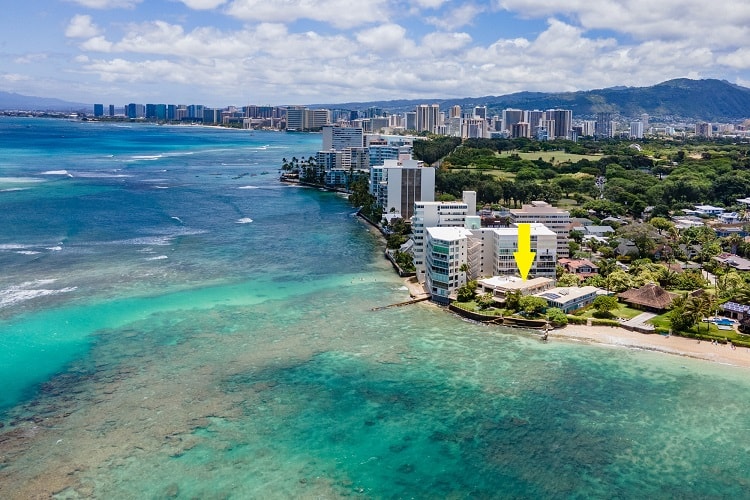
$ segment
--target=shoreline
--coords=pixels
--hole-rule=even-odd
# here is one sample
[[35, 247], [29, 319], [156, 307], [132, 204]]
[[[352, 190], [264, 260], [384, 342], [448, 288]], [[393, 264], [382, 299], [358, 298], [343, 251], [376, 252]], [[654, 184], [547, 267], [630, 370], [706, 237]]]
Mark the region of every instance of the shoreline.
[[[729, 344], [713, 344], [708, 341], [702, 341], [673, 335], [647, 334], [631, 331], [621, 327], [577, 325], [568, 325], [562, 328], [548, 330], [548, 338], [561, 340], [585, 342], [603, 345], [651, 351], [676, 356], [686, 357], [721, 364], [750, 369], [750, 349], [741, 347], [732, 348]], [[401, 280], [408, 290], [412, 299], [429, 295], [422, 284], [418, 283], [414, 277], [406, 277]], [[365, 221], [372, 231], [377, 233], [384, 239], [382, 233], [370, 221], [358, 214], [359, 218]], [[432, 306], [440, 308], [436, 304], [426, 301]]]
[[[550, 339], [585, 342], [595, 344], [652, 351], [675, 356], [679, 356], [750, 369], [750, 349], [739, 347], [733, 348], [728, 344], [713, 344], [708, 341], [699, 341], [690, 338], [671, 335], [647, 334], [631, 331], [621, 327], [574, 325], [568, 325], [563, 328], [552, 329], [547, 332]], [[423, 296], [427, 293], [423, 286], [409, 278], [404, 278], [403, 282], [412, 298]]]
[[750, 369], [750, 349], [739, 347], [733, 348], [728, 344], [713, 344], [707, 341], [699, 341], [690, 338], [671, 335], [647, 334], [635, 332], [620, 327], [569, 325], [564, 328], [550, 330], [548, 334], [550, 338], [573, 340], [613, 346], [652, 351]]

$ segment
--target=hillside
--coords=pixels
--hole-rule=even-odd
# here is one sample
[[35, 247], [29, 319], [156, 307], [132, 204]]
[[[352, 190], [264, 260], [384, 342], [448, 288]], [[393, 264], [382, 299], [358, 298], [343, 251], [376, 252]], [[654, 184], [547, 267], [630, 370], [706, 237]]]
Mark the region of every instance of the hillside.
[[76, 111], [81, 111], [92, 112], [92, 105], [70, 102], [54, 98], [50, 98], [20, 95], [22, 94], [4, 92], [0, 91], [0, 110], [15, 110], [30, 111], [55, 111], [59, 112]]
[[476, 106], [487, 106], [490, 114], [499, 114], [504, 108], [538, 109], [544, 110], [554, 108], [571, 109], [576, 117], [593, 117], [598, 112], [611, 112], [626, 117], [637, 117], [644, 112], [653, 117], [671, 120], [686, 119], [717, 121], [731, 121], [750, 117], [750, 89], [731, 84], [725, 81], [712, 79], [701, 80], [675, 79], [649, 87], [622, 87], [563, 93], [522, 92], [507, 95], [457, 99], [425, 99], [337, 104], [321, 104], [315, 106], [351, 109], [365, 109], [371, 106], [377, 106], [392, 112], [412, 111], [416, 105], [426, 103], [438, 103], [443, 111], [454, 105], [459, 105], [466, 109]]

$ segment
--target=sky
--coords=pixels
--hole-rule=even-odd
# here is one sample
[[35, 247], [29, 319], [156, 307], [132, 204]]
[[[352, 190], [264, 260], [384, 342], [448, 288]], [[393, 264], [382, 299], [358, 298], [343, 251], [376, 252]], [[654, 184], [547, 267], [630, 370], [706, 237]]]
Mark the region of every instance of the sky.
[[750, 0], [489, 0], [483, 1], [417, 0], [7, 0], [0, 21], [0, 91], [86, 103], [121, 104], [134, 103], [202, 104], [215, 107], [250, 104], [269, 105], [358, 102], [399, 99], [476, 97], [526, 91], [559, 92], [621, 86], [648, 86], [674, 78], [718, 78], [750, 88]]

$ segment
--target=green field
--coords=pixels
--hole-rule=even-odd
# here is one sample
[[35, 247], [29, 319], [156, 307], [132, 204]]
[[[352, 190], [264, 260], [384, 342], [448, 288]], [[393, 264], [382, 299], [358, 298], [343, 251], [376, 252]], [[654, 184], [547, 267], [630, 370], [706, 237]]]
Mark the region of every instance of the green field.
[[502, 156], [507, 156], [515, 154], [519, 156], [520, 158], [528, 160], [536, 160], [540, 158], [545, 161], [553, 164], [557, 164], [565, 162], [570, 162], [574, 163], [580, 160], [585, 159], [592, 161], [597, 161], [602, 158], [602, 155], [585, 155], [565, 153], [564, 151], [547, 151], [527, 152], [529, 153], [514, 151], [505, 151], [499, 154]]

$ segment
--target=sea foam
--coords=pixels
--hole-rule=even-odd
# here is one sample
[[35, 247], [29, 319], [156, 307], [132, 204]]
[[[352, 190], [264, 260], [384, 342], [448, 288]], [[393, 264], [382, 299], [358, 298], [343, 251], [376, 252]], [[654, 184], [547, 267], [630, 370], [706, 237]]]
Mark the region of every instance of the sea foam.
[[75, 291], [78, 287], [66, 287], [58, 289], [40, 288], [54, 283], [57, 280], [51, 279], [39, 279], [41, 280], [30, 281], [15, 285], [9, 287], [0, 291], [0, 308], [3, 308], [36, 298], [67, 293]]

